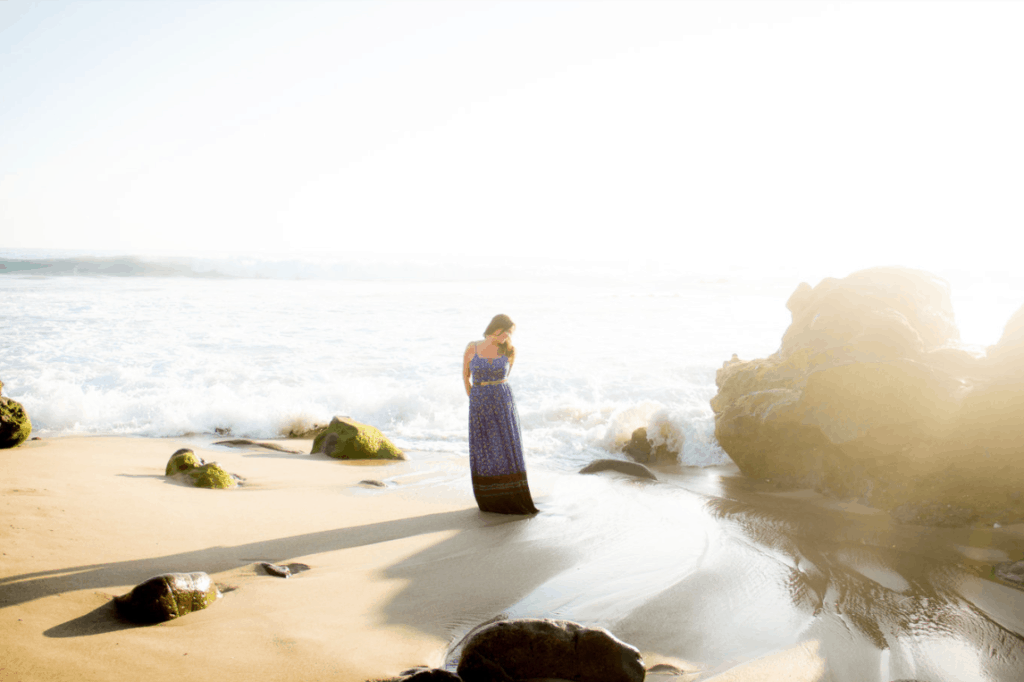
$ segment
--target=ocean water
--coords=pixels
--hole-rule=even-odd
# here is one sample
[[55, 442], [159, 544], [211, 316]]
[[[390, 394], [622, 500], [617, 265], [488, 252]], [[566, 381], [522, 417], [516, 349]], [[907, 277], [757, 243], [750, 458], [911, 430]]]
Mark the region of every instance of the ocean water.
[[[467, 401], [461, 381], [461, 356], [467, 342], [479, 338], [493, 314], [506, 313], [516, 321], [517, 362], [510, 380], [520, 414], [528, 464], [571, 471], [598, 457], [619, 457], [634, 428], [646, 426], [651, 439], [679, 448], [683, 464], [706, 466], [729, 461], [714, 439], [710, 398], [715, 394], [714, 373], [734, 352], [743, 358], [763, 357], [775, 351], [790, 319], [784, 303], [805, 273], [753, 273], [691, 274], [674, 266], [522, 262], [497, 269], [448, 259], [138, 257], [118, 255], [0, 252], [0, 374], [7, 395], [24, 403], [39, 437], [116, 434], [160, 437], [229, 432], [239, 437], [272, 438], [343, 415], [376, 425], [402, 448], [467, 456]], [[1003, 322], [1024, 298], [1022, 282], [973, 277], [953, 293], [969, 330], [982, 330], [994, 343]]]
[[270, 438], [344, 414], [379, 427], [402, 448], [467, 456], [467, 400], [461, 380], [461, 354], [468, 342], [479, 338], [493, 314], [506, 313], [516, 321], [517, 362], [510, 379], [520, 414], [528, 462], [565, 471], [597, 458], [618, 456], [635, 428], [645, 426], [653, 439], [680, 448], [686, 464], [705, 465], [728, 461], [713, 438], [713, 416], [707, 401], [715, 394], [714, 372], [734, 352], [748, 358], [773, 352], [790, 318], [783, 304], [796, 283], [782, 278], [754, 282], [725, 278], [644, 276], [643, 272], [620, 273], [532, 267], [491, 278], [487, 271], [454, 271], [444, 263], [356, 267], [315, 263], [305, 269], [295, 262], [78, 257], [48, 261], [49, 268], [34, 268], [8, 257], [0, 281], [0, 372], [6, 394], [24, 404], [40, 437], [114, 434], [164, 437], [229, 431], [235, 436]]

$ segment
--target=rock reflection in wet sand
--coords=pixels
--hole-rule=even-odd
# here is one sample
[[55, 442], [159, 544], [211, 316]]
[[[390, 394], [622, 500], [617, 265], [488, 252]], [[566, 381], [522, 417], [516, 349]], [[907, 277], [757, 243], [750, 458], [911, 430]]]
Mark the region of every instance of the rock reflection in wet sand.
[[[924, 680], [1024, 680], [1024, 593], [995, 581], [991, 565], [965, 557], [951, 536], [972, 532], [895, 525], [886, 514], [864, 515], [826, 509], [776, 495], [741, 493], [732, 499], [714, 498], [707, 505], [713, 516], [730, 523], [752, 543], [751, 547], [788, 566], [787, 588], [793, 604], [812, 617], [799, 639], [819, 641], [830, 679], [843, 681], [910, 678]], [[1008, 542], [1020, 544], [1020, 536]]]

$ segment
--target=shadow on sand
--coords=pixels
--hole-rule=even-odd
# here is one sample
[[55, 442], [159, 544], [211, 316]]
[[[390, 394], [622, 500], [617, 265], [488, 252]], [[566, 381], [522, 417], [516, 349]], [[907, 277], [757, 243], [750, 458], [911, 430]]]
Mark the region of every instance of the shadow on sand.
[[114, 601], [112, 600], [84, 615], [48, 629], [43, 633], [46, 637], [55, 638], [61, 638], [76, 637], [102, 634], [146, 626], [132, 623], [121, 618], [117, 611]]
[[[466, 509], [230, 546], [219, 546], [145, 559], [77, 566], [0, 578], [0, 608], [72, 591], [109, 588], [137, 584], [160, 573], [203, 571], [212, 575], [258, 561], [280, 564], [296, 557], [304, 557], [445, 531], [457, 530], [479, 536], [479, 543], [516, 547], [514, 552], [501, 552], [477, 562], [465, 562], [462, 541], [455, 545], [458, 536], [446, 539], [417, 558], [434, 563], [428, 571], [407, 573], [407, 577], [423, 576], [424, 580], [413, 580], [387, 609], [388, 615], [397, 622], [410, 621], [408, 603], [419, 604], [433, 592], [432, 581], [464, 572], [509, 571], [510, 559], [526, 583], [539, 584], [549, 577], [549, 571], [534, 569], [545, 564], [552, 571], [560, 569], [549, 558], [555, 549], [531, 546], [528, 541], [517, 542], [516, 538], [533, 517], [507, 516], [483, 513], [474, 507]], [[111, 602], [45, 632], [47, 637], [77, 637], [136, 627], [119, 619]], [[413, 627], [421, 624], [408, 622]]]

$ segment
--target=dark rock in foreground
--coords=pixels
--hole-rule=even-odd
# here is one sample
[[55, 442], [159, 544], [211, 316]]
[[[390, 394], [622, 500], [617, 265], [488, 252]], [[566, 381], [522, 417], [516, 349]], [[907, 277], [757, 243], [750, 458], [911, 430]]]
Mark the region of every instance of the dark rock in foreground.
[[461, 678], [457, 675], [448, 671], [442, 669], [420, 668], [416, 668], [401, 672], [402, 677], [398, 678], [401, 682], [461, 682]]
[[357, 422], [347, 417], [334, 417], [328, 427], [314, 439], [311, 454], [322, 453], [338, 459], [377, 459], [406, 460], [405, 455], [375, 427]]
[[[9, 398], [0, 396], [0, 449], [12, 448], [17, 446], [29, 438], [32, 430], [31, 422], [24, 408], [20, 403]], [[4, 385], [0, 381], [0, 391]]]
[[588, 628], [569, 621], [542, 619], [521, 619], [492, 623], [472, 634], [463, 649], [457, 672], [465, 682], [486, 682], [540, 678], [554, 678], [579, 682], [641, 682], [645, 676], [643, 661], [637, 649], [620, 641], [602, 628]]
[[928, 273], [901, 268], [879, 268], [857, 272], [844, 279], [824, 279], [816, 288], [802, 283], [786, 303], [793, 317], [777, 352], [765, 359], [727, 361], [716, 377], [719, 392], [712, 400], [718, 442], [746, 475], [796, 487], [809, 487], [838, 498], [851, 498], [891, 512], [902, 522], [944, 525], [1024, 519], [1024, 504], [1017, 493], [1024, 483], [1024, 308], [1013, 316], [1000, 342], [981, 359], [959, 348], [948, 284]]
[[146, 624], [167, 621], [207, 607], [219, 598], [221, 594], [208, 575], [202, 572], [193, 573], [169, 573], [154, 577], [138, 585], [127, 594], [114, 598], [118, 612], [125, 618], [133, 622]]
[[607, 471], [613, 471], [644, 479], [657, 480], [657, 476], [646, 467], [640, 463], [608, 459], [599, 459], [589, 464], [580, 470], [579, 473], [586, 474], [592, 474]]
[[632, 433], [630, 442], [623, 447], [624, 452], [639, 463], [645, 464], [678, 463], [679, 452], [671, 449], [664, 443], [656, 445], [648, 436], [646, 428], [642, 427], [637, 429]]

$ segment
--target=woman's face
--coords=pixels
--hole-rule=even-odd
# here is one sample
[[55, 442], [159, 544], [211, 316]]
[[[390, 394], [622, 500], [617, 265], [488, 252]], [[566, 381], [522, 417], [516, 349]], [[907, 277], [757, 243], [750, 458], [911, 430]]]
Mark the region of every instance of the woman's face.
[[512, 334], [512, 329], [507, 329], [505, 330], [499, 330], [495, 332], [491, 335], [494, 340], [495, 344], [500, 344], [504, 343], [510, 339]]

